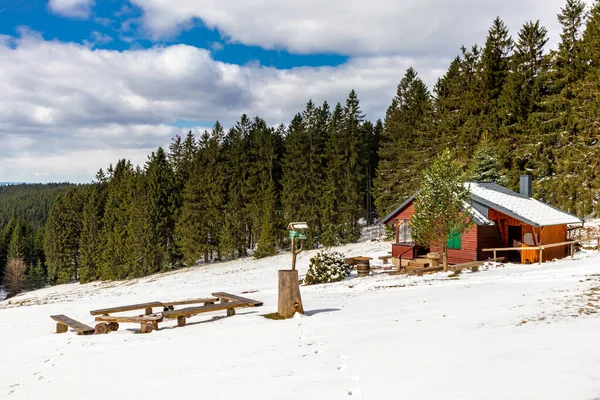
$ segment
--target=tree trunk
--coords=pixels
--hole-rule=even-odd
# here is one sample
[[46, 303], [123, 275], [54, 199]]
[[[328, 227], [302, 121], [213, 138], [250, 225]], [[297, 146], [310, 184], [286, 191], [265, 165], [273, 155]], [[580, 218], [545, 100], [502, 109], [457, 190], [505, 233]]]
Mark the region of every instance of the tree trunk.
[[304, 314], [304, 311], [300, 293], [298, 277], [298, 270], [279, 270], [278, 273], [279, 277], [278, 304], [278, 312], [282, 317], [287, 318], [292, 317], [297, 312]]
[[448, 269], [448, 248], [447, 246], [443, 246], [443, 270], [445, 273]]

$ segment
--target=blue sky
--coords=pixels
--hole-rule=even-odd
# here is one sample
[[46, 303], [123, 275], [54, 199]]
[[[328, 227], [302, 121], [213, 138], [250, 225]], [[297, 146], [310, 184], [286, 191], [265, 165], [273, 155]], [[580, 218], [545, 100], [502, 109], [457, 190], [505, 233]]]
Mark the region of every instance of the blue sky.
[[560, 28], [555, 18], [564, 0], [505, 0], [496, 2], [429, 0], [327, 0], [259, 0], [0, 0], [0, 181], [59, 181], [90, 182], [98, 169], [125, 157], [140, 165], [157, 146], [167, 146], [174, 135], [206, 130], [217, 120], [230, 127], [243, 113], [264, 118], [271, 124], [287, 123], [311, 98], [315, 103], [343, 101], [353, 88], [357, 91], [363, 111], [369, 119], [382, 118], [406, 69], [413, 66], [430, 88], [442, 74], [461, 45], [482, 44], [492, 20], [498, 15], [506, 21], [513, 36], [525, 21], [540, 19], [550, 32], [550, 46], [556, 45]]

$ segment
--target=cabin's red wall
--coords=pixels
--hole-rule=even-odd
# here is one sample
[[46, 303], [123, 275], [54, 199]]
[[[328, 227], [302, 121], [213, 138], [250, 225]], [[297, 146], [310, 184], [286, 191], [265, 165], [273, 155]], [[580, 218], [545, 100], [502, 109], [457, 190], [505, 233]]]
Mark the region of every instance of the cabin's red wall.
[[414, 213], [414, 201], [411, 201], [409, 205], [404, 208], [401, 212], [393, 218], [399, 221], [406, 220], [410, 220], [410, 219]]
[[415, 259], [417, 256], [417, 251], [416, 247], [399, 243], [392, 243], [392, 257], [396, 258], [409, 259]]
[[[474, 224], [470, 229], [463, 234], [461, 238], [461, 249], [448, 249], [448, 262], [451, 264], [459, 264], [466, 263], [477, 260], [478, 226]], [[441, 247], [433, 247], [430, 252], [438, 253], [442, 253]]]

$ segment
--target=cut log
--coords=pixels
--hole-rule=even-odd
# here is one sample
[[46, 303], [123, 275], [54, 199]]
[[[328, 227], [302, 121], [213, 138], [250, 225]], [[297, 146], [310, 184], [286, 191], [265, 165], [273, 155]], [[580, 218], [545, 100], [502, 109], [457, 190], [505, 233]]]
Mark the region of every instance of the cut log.
[[178, 316], [177, 319], [177, 325], [180, 327], [185, 326], [186, 322], [186, 317], [184, 316]]
[[94, 330], [96, 334], [105, 334], [109, 332], [110, 331], [107, 323], [101, 322], [96, 325]]
[[111, 322], [107, 324], [110, 331], [117, 331], [119, 328], [119, 323], [117, 322]]
[[297, 312], [304, 314], [304, 312], [298, 280], [298, 270], [279, 270], [278, 273], [279, 282], [278, 289], [278, 312], [282, 317], [287, 318], [292, 317]]
[[56, 326], [56, 333], [64, 333], [68, 331], [68, 326], [65, 324], [61, 323], [57, 323]]
[[150, 322], [145, 322], [140, 325], [140, 333], [150, 333], [154, 329], [154, 325]]

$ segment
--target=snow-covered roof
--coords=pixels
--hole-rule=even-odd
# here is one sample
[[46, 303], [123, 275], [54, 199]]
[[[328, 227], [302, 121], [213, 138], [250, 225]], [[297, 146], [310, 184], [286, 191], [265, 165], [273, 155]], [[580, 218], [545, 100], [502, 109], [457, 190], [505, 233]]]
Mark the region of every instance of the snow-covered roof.
[[475, 224], [480, 225], [478, 226], [489, 225], [493, 225], [494, 223], [481, 213], [469, 204], [465, 202], [464, 205], [464, 209], [469, 215]]
[[472, 195], [472, 201], [494, 209], [514, 218], [533, 226], [549, 226], [556, 225], [577, 224], [584, 223], [581, 219], [542, 202], [513, 191], [494, 183], [467, 182]]

